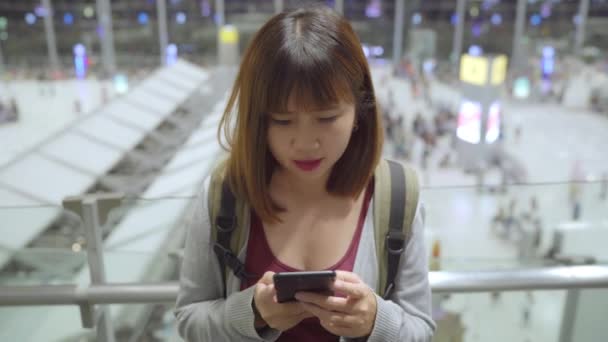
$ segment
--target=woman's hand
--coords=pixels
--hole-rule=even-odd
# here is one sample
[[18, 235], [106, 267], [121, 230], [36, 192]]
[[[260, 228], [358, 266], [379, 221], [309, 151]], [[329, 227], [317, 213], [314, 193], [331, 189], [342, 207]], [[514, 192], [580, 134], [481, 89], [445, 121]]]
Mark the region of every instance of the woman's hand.
[[373, 329], [377, 311], [377, 306], [376, 297], [373, 291], [354, 273], [343, 271], [336, 271], [337, 275], [333, 288], [335, 292], [345, 294], [346, 298], [322, 295], [317, 293], [303, 292], [297, 293], [296, 297], [307, 311], [319, 318], [321, 325], [327, 330], [335, 335], [352, 338], [361, 337], [370, 335]]
[[255, 322], [256, 328], [261, 328], [267, 325], [279, 331], [285, 331], [293, 327], [306, 318], [314, 316], [303, 308], [302, 303], [298, 302], [282, 303], [278, 303], [276, 299], [276, 291], [274, 287], [273, 278], [274, 272], [266, 272], [256, 285], [253, 304], [261, 316]]

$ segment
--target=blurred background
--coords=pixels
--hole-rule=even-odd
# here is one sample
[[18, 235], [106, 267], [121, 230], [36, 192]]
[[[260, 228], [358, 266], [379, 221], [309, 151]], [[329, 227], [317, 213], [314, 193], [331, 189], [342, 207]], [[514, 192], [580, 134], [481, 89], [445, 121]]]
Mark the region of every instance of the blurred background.
[[[187, 225], [197, 190], [223, 152], [215, 135], [242, 54], [257, 30], [277, 12], [321, 2], [346, 16], [359, 36], [372, 72], [377, 98], [385, 123], [385, 156], [410, 163], [418, 171], [426, 214], [425, 237], [433, 282], [451, 272], [497, 272], [503, 285], [524, 271], [540, 284], [546, 275], [563, 279], [580, 275], [578, 265], [595, 266], [581, 276], [606, 278], [608, 227], [608, 0], [342, 0], [320, 1], [267, 0], [1, 0], [0, 9], [0, 341], [179, 341], [172, 312], [173, 297], [160, 295], [175, 290]], [[444, 290], [434, 294], [433, 309], [438, 326], [435, 341], [608, 341], [608, 289], [573, 289], [553, 284], [553, 288], [525, 286], [518, 291], [501, 291], [488, 287], [480, 292]], [[84, 291], [106, 283], [159, 285], [142, 304], [127, 304], [130, 295], [118, 288], [103, 290], [94, 303], [83, 302]], [[482, 287], [489, 285], [471, 275], [471, 282]]]

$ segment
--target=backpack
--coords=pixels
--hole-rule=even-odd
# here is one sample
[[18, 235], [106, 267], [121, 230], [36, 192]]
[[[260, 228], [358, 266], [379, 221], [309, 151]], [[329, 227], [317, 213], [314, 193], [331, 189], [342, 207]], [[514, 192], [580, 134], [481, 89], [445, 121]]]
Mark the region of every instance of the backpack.
[[[378, 264], [378, 277], [377, 290], [382, 291], [383, 298], [388, 299], [392, 293], [401, 255], [411, 235], [413, 221], [418, 203], [419, 191], [416, 173], [412, 168], [397, 162], [382, 159], [376, 168], [374, 175], [374, 204], [373, 208], [376, 249]], [[226, 280], [226, 274], [230, 269], [241, 281], [251, 276], [245, 273], [245, 265], [238, 259], [237, 255], [246, 242], [245, 237], [247, 229], [242, 229], [250, 224], [250, 208], [245, 201], [235, 197], [228, 184], [224, 180], [225, 163], [221, 163], [212, 173], [208, 194], [209, 215], [212, 226], [212, 240], [214, 244], [214, 251], [219, 260], [224, 286], [224, 297], [227, 297]]]

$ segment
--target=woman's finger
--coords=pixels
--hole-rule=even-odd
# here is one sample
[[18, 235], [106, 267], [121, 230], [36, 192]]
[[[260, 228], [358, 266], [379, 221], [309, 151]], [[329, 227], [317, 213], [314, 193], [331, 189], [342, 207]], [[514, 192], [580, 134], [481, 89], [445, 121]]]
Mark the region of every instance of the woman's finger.
[[327, 296], [314, 293], [306, 292], [300, 292], [296, 294], [296, 299], [301, 302], [306, 303], [310, 303], [330, 311], [346, 312], [350, 312], [352, 305], [347, 298], [338, 297], [332, 296]]
[[311, 313], [322, 321], [330, 322], [333, 318], [335, 316], [343, 316], [344, 314], [342, 313], [329, 311], [317, 306], [313, 304], [307, 303], [302, 302], [302, 306], [309, 312]]
[[363, 283], [355, 283], [347, 282], [340, 280], [336, 280], [334, 283], [334, 290], [338, 292], [344, 293], [350, 297], [357, 298], [362, 298], [371, 290]]
[[336, 280], [340, 280], [351, 283], [362, 283], [361, 279], [354, 273], [346, 271], [338, 270], [336, 272]]

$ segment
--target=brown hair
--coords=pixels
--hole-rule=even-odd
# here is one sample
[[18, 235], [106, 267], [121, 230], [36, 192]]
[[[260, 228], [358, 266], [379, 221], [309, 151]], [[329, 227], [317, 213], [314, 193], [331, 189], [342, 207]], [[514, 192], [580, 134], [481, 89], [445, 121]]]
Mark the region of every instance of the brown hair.
[[383, 129], [377, 107], [369, 68], [359, 40], [348, 21], [330, 9], [318, 6], [280, 13], [271, 18], [256, 34], [246, 50], [234, 85], [218, 130], [218, 138], [222, 141], [222, 131], [228, 145], [223, 147], [230, 151], [226, 172], [226, 179], [234, 193], [248, 202], [262, 220], [272, 222], [278, 220], [276, 213], [280, 210], [271, 200], [268, 189], [273, 170], [277, 164], [267, 145], [268, 112], [285, 112], [290, 94], [294, 94], [296, 104], [299, 109], [321, 109], [344, 100], [355, 105], [355, 126], [348, 147], [332, 169], [327, 186], [328, 192], [344, 196], [355, 196], [362, 192], [370, 180], [381, 155], [383, 140]]

